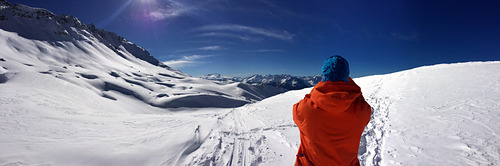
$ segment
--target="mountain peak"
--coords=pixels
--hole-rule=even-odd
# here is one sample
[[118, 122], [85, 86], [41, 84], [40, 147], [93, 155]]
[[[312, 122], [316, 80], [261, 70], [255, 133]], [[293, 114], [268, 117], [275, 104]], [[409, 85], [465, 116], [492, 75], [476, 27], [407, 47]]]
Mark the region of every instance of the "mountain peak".
[[4, 0], [0, 0], [0, 7], [3, 7], [6, 6], [4, 7], [8, 6], [12, 6], [10, 3]]
[[96, 39], [104, 44], [109, 48], [122, 57], [127, 58], [124, 54], [128, 53], [137, 58], [156, 66], [165, 67], [171, 69], [167, 66], [162, 64], [147, 51], [143, 48], [127, 40], [123, 37], [111, 32], [100, 29], [96, 27], [92, 24], [86, 25], [76, 17], [67, 14], [57, 15], [43, 8], [35, 8], [20, 4], [12, 5], [6, 1], [0, 1], [0, 28], [7, 31], [14, 32], [23, 37], [36, 40], [53, 42], [62, 41], [89, 40]]

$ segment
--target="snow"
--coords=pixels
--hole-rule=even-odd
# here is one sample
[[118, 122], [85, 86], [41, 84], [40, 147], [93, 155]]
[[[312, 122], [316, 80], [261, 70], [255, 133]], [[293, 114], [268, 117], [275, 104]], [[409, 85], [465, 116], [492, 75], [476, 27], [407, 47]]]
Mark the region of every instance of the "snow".
[[[445, 165], [491, 165], [499, 163], [500, 141], [498, 134], [500, 130], [500, 76], [498, 72], [500, 68], [500, 62], [490, 62], [488, 63], [477, 63], [445, 64], [419, 68], [383, 76], [364, 78], [357, 80], [366, 94], [373, 95], [367, 98], [372, 106], [381, 105], [380, 113], [374, 113], [375, 117], [370, 125], [380, 126], [379, 132], [374, 132], [375, 136], [364, 136], [369, 140], [374, 140], [378, 144], [368, 145], [368, 149], [380, 149], [372, 153], [381, 155], [372, 160], [374, 155], [366, 154], [367, 165], [379, 163], [391, 165], [425, 165], [441, 163]], [[378, 82], [383, 82], [381, 86], [377, 86]]]
[[[174, 107], [215, 107], [222, 106], [218, 102], [224, 102], [231, 106], [240, 106], [263, 98], [245, 98], [240, 94], [247, 93], [255, 95], [264, 94], [268, 91], [259, 91], [249, 92], [237, 86], [238, 84], [220, 85], [212, 81], [190, 77], [179, 71], [166, 67], [156, 66], [136, 58], [128, 52], [123, 52], [120, 57], [114, 50], [109, 48], [96, 38], [89, 38], [85, 40], [67, 41], [59, 41], [55, 42], [26, 39], [14, 33], [5, 31], [0, 29], [0, 55], [5, 61], [2, 77], [2, 82], [10, 81], [14, 75], [26, 73], [36, 73], [49, 75], [92, 91], [99, 96], [114, 100], [120, 95], [125, 96], [131, 95], [138, 99], [157, 107], [172, 107], [171, 101], [184, 101], [183, 105], [177, 102]], [[206, 96], [215, 96], [210, 100], [206, 100]]]
[[[176, 108], [164, 109], [155, 107], [129, 96], [111, 94], [116, 96], [117, 100], [111, 100], [96, 96], [94, 92], [49, 75], [32, 72], [18, 72], [5, 83], [0, 84], [1, 91], [0, 104], [2, 110], [0, 121], [0, 165], [220, 165], [292, 165], [295, 160], [295, 154], [300, 141], [297, 129], [292, 120], [291, 106], [311, 90], [309, 89], [292, 91], [272, 97], [256, 103], [236, 108]], [[372, 118], [363, 135], [359, 156], [363, 165], [492, 165], [500, 162], [498, 155], [499, 150], [500, 92], [500, 62], [478, 62], [476, 63], [446, 64], [419, 68], [386, 75], [372, 76], [354, 79], [362, 88], [365, 97], [374, 109]], [[4, 68], [8, 60], [0, 63]]]
[[[263, 100], [268, 95], [276, 93], [278, 89], [261, 89], [247, 84], [237, 83], [224, 84], [199, 78], [193, 78], [182, 72], [154, 62], [147, 51], [115, 34], [96, 29], [90, 25], [86, 27], [76, 18], [69, 16], [56, 16], [45, 10], [18, 5], [15, 12], [27, 14], [30, 18], [18, 18], [10, 12], [11, 6], [1, 3], [0, 14], [5, 14], [8, 21], [0, 19], [0, 165], [293, 165], [298, 147], [300, 143], [298, 130], [292, 119], [292, 106], [310, 92], [311, 88], [286, 92]], [[372, 117], [362, 136], [358, 158], [363, 165], [495, 165], [500, 163], [500, 72], [500, 62], [470, 62], [468, 63], [444, 64], [422, 67], [390, 74], [364, 77], [354, 79], [362, 89], [365, 98], [373, 108]], [[43, 11], [49, 21], [33, 21], [35, 11]], [[31, 27], [50, 23], [41, 30]], [[68, 33], [67, 37], [60, 37], [62, 29]]]

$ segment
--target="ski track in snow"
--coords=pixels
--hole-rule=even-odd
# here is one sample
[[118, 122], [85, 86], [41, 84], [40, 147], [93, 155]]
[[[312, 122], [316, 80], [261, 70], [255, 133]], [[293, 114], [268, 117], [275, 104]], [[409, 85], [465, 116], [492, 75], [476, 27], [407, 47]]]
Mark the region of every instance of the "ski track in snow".
[[361, 160], [365, 162], [366, 165], [380, 165], [382, 159], [381, 152], [381, 148], [384, 142], [384, 137], [385, 131], [387, 131], [386, 127], [389, 115], [388, 107], [390, 107], [390, 101], [375, 97], [374, 94], [366, 101], [372, 106], [372, 111], [373, 111], [370, 123], [366, 127], [364, 132], [363, 132], [360, 144], [360, 148], [358, 154], [361, 155]]
[[[267, 159], [272, 159], [272, 156], [284, 155], [275, 153], [271, 149], [269, 143], [273, 143], [278, 142], [288, 148], [293, 148], [297, 149], [297, 146], [287, 141], [279, 131], [296, 127], [294, 124], [271, 126], [266, 125], [261, 119], [250, 112], [253, 110], [263, 109], [261, 108], [253, 108], [249, 109], [236, 108], [228, 110], [224, 113], [217, 116], [217, 122], [215, 128], [212, 128], [206, 138], [202, 139], [202, 145], [198, 144], [194, 144], [189, 147], [195, 147], [197, 151], [187, 150], [181, 153], [185, 155], [175, 162], [178, 164], [184, 163], [180, 165], [222, 165], [226, 166], [245, 165], [255, 166], [263, 163]], [[194, 142], [199, 143], [199, 141]]]
[[[372, 109], [372, 114], [371, 119], [369, 123], [365, 128], [360, 141], [360, 147], [358, 152], [358, 156], [360, 161], [363, 165], [372, 165], [376, 166], [381, 165], [383, 156], [382, 149], [384, 145], [385, 141], [384, 140], [388, 131], [387, 126], [389, 122], [389, 109], [394, 101], [394, 95], [390, 96], [382, 92], [384, 87], [384, 79], [380, 78], [376, 78], [365, 84], [363, 81], [357, 82], [362, 88], [363, 93], [364, 91], [365, 100], [371, 105]], [[396, 74], [395, 77], [401, 77], [404, 75]]]

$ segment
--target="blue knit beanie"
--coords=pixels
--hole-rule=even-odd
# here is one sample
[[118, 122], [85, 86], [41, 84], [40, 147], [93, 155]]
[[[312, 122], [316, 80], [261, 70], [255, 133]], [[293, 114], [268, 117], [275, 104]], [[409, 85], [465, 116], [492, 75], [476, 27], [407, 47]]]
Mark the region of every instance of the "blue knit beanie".
[[322, 75], [322, 80], [323, 82], [328, 81], [337, 82], [335, 81], [340, 81], [349, 82], [349, 65], [347, 61], [342, 57], [337, 55], [329, 57], [326, 61], [325, 59], [322, 69], [323, 74]]

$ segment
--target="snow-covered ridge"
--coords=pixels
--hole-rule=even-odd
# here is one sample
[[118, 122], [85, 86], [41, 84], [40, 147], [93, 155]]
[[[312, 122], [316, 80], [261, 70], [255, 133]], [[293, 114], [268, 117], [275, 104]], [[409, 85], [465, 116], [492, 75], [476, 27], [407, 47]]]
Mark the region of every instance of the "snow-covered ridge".
[[[33, 8], [19, 4], [13, 5], [1, 0], [0, 7], [0, 63], [0, 85], [16, 84], [17, 88], [24, 87], [31, 89], [38, 88], [21, 79], [27, 77], [32, 78], [35, 83], [41, 80], [57, 85], [61, 83], [64, 87], [68, 83], [94, 94], [81, 99], [100, 101], [102, 99], [120, 102], [131, 100], [162, 108], [193, 107], [234, 107], [257, 101], [269, 96], [269, 92], [276, 94], [276, 90], [261, 89], [243, 85], [239, 83], [222, 85], [217, 82], [191, 77], [182, 72], [167, 66], [159, 62], [145, 50], [122, 37], [114, 33], [99, 29], [92, 25], [85, 25], [76, 17], [64, 15], [56, 15], [45, 9]], [[54, 88], [52, 93], [67, 93]], [[41, 81], [40, 85], [46, 84]]]
[[144, 49], [115, 34], [115, 33], [96, 28], [93, 24], [85, 25], [77, 18], [73, 16], [64, 15], [57, 15], [45, 9], [29, 7], [21, 4], [12, 5], [6, 1], [0, 2], [0, 27], [6, 31], [17, 32], [19, 35], [28, 39], [32, 39], [46, 41], [86, 40], [90, 38], [95, 38], [120, 55], [122, 51], [125, 51], [136, 57], [154, 65], [166, 67]]

